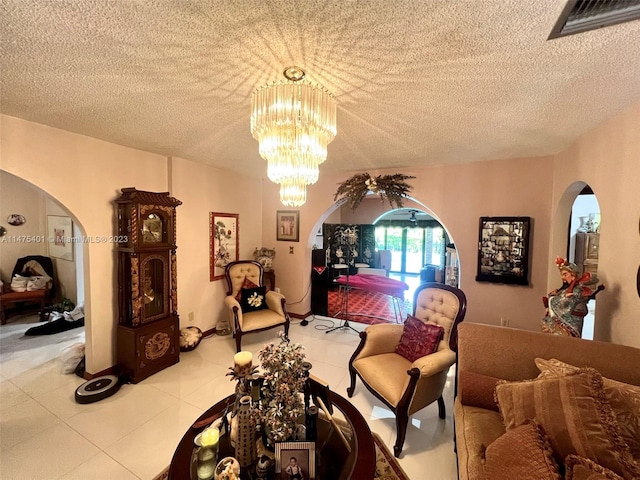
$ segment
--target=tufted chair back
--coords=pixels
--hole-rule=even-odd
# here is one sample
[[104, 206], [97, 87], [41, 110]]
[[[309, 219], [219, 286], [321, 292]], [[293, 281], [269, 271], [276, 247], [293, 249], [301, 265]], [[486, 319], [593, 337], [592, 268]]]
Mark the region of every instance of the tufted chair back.
[[236, 296], [241, 289], [246, 278], [256, 285], [261, 286], [263, 285], [263, 268], [261, 264], [255, 261], [240, 261], [232, 262], [225, 271], [228, 287], [227, 295]]
[[461, 290], [441, 283], [426, 283], [419, 286], [414, 295], [414, 309], [413, 316], [425, 322], [439, 325], [444, 328], [444, 334], [443, 339], [440, 344], [438, 350], [448, 348], [457, 352], [457, 327], [459, 322], [464, 318], [466, 311], [466, 300]]

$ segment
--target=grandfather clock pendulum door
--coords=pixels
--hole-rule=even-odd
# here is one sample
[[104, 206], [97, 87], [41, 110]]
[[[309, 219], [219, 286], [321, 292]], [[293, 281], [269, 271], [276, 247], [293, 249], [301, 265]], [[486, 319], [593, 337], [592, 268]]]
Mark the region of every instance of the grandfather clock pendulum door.
[[176, 222], [176, 207], [182, 203], [165, 192], [161, 193], [142, 191], [131, 188], [123, 188], [121, 196], [116, 200], [118, 220], [118, 238], [125, 241], [118, 243], [118, 288], [119, 322], [117, 334], [117, 357], [120, 374], [136, 383], [179, 361], [179, 318], [177, 313]]

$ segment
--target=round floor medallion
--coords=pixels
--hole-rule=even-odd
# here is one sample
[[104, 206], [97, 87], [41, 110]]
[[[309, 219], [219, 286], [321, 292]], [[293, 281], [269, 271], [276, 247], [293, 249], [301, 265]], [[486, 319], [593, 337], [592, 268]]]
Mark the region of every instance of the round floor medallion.
[[84, 404], [96, 402], [112, 395], [118, 391], [120, 387], [120, 383], [118, 377], [113, 375], [107, 375], [105, 376], [98, 377], [84, 383], [77, 388], [75, 394], [75, 399], [77, 403]]

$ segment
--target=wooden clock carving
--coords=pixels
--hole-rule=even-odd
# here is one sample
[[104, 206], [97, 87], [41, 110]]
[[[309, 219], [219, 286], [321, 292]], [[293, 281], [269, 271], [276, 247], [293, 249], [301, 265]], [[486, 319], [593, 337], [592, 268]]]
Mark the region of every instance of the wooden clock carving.
[[117, 210], [118, 238], [122, 240], [117, 246], [118, 262], [118, 313], [117, 356], [120, 373], [135, 383], [179, 361], [179, 318], [177, 313], [176, 220], [176, 207], [182, 203], [165, 192], [159, 193], [138, 190], [134, 188], [122, 188], [120, 197], [115, 200]]

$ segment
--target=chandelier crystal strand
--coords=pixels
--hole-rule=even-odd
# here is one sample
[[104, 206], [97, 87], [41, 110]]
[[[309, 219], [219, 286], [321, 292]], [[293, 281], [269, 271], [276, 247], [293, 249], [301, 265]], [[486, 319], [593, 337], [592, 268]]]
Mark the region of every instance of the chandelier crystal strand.
[[[301, 206], [306, 200], [306, 185], [315, 183], [318, 179], [319, 165], [325, 161], [327, 156], [327, 146], [336, 136], [336, 104], [332, 94], [322, 87], [303, 80], [304, 72], [294, 66], [300, 74], [296, 80], [281, 81], [260, 87], [254, 93], [252, 99], [251, 133], [259, 141], [259, 153], [267, 162], [267, 175], [270, 180], [281, 185], [280, 193], [281, 201], [287, 206]], [[285, 74], [292, 69], [288, 68]]]

